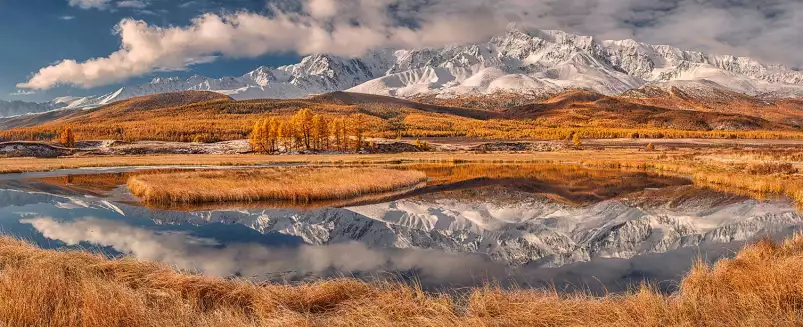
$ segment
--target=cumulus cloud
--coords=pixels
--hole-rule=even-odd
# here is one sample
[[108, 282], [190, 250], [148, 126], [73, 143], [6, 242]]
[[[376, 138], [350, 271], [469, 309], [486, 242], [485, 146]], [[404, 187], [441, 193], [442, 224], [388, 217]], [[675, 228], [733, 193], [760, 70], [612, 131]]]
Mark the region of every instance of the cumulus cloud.
[[358, 0], [340, 1], [335, 5], [328, 1], [312, 1], [307, 9], [314, 14], [277, 11], [274, 15], [268, 16], [245, 12], [230, 14], [205, 14], [194, 19], [191, 25], [183, 27], [154, 27], [142, 20], [124, 19], [114, 29], [121, 39], [121, 49], [104, 58], [95, 58], [82, 62], [67, 60], [41, 69], [28, 82], [18, 84], [22, 88], [45, 89], [61, 84], [70, 84], [87, 88], [119, 82], [158, 70], [180, 70], [198, 59], [218, 55], [235, 58], [252, 57], [275, 52], [295, 52], [301, 54], [324, 53], [347, 56], [357, 56], [368, 50], [383, 47], [393, 48], [435, 46], [453, 42], [477, 42], [485, 40], [499, 31], [505, 24], [490, 10], [479, 5], [456, 12], [421, 16], [413, 27], [401, 23], [390, 14], [391, 1]]
[[[303, 55], [321, 53], [355, 57], [372, 48], [409, 48], [484, 41], [502, 32], [510, 22], [525, 28], [559, 29], [609, 39], [635, 38], [640, 41], [668, 44], [706, 52], [751, 56], [771, 62], [803, 66], [803, 38], [798, 37], [803, 25], [803, 2], [795, 0], [461, 0], [302, 0], [297, 10], [274, 10], [268, 15], [243, 12], [228, 14], [208, 13], [196, 18], [187, 26], [160, 27], [151, 25], [142, 20], [124, 19], [114, 29], [121, 39], [121, 49], [107, 56], [84, 61], [66, 60], [41, 69], [19, 87], [34, 89], [46, 89], [63, 83], [87, 88], [120, 82], [155, 71], [185, 69], [200, 58], [228, 57], [235, 58], [260, 56], [268, 53], [293, 52]], [[108, 0], [69, 0], [78, 6], [93, 7], [108, 5]]]

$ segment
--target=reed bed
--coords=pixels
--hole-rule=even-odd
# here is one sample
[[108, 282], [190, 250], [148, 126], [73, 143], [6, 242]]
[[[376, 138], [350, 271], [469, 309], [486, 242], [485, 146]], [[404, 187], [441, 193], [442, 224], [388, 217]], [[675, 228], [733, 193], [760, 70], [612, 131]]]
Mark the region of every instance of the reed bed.
[[308, 203], [313, 201], [357, 198], [365, 195], [396, 191], [422, 185], [428, 179], [423, 172], [376, 168], [291, 167], [277, 167], [258, 169], [240, 169], [141, 175], [131, 177], [127, 184], [130, 191], [147, 203], [162, 204], [172, 203], [179, 204], [237, 202], [276, 201], [287, 201], [295, 203]]
[[502, 289], [491, 285], [455, 293], [430, 293], [412, 285], [393, 282], [364, 282], [347, 278], [295, 284], [255, 284], [244, 280], [215, 278], [178, 272], [161, 264], [128, 258], [112, 259], [80, 251], [65, 252], [40, 249], [27, 243], [9, 238], [0, 238], [0, 326], [132, 326], [523, 326], [798, 326], [803, 324], [803, 279], [798, 277], [803, 269], [803, 238], [799, 235], [783, 243], [762, 240], [746, 247], [732, 259], [722, 260], [712, 266], [698, 263], [682, 281], [677, 292], [669, 295], [662, 294], [647, 286], [637, 286], [629, 293], [595, 297], [584, 294], [558, 294], [550, 290]]

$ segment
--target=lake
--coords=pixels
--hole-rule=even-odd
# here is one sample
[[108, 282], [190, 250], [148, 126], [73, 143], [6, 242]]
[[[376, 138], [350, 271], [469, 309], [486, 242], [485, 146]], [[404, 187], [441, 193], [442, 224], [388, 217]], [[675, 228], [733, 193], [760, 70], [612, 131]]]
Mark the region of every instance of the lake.
[[523, 287], [553, 287], [560, 291], [587, 290], [596, 293], [623, 291], [646, 280], [669, 293], [697, 259], [710, 262], [733, 255], [745, 242], [762, 237], [782, 238], [800, 229], [803, 219], [789, 200], [779, 197], [755, 198], [732, 191], [694, 185], [688, 178], [641, 171], [592, 169], [569, 165], [421, 164], [394, 168], [423, 170], [429, 178], [426, 185], [413, 191], [330, 203], [265, 203], [219, 204], [194, 207], [147, 207], [124, 188], [128, 176], [144, 172], [145, 168], [78, 169], [37, 173], [0, 175], [0, 231], [35, 243], [44, 248], [82, 248], [115, 256], [126, 255], [165, 263], [180, 269], [224, 277], [236, 276], [257, 281], [295, 281], [342, 276], [416, 281], [431, 289], [452, 289], [492, 282]]

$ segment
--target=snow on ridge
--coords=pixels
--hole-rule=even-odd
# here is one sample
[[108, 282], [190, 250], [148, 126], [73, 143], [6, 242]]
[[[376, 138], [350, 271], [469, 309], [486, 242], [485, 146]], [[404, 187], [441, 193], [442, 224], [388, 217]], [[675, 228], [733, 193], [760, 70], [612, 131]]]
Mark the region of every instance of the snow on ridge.
[[186, 78], [155, 78], [148, 84], [124, 87], [109, 94], [79, 98], [61, 97], [52, 102], [54, 109], [95, 107], [138, 96], [188, 90], [217, 91], [239, 100], [261, 98], [298, 98], [316, 94], [346, 90], [356, 92], [403, 97], [434, 95], [441, 97], [455, 97], [467, 94], [492, 94], [499, 91], [540, 95], [552, 94], [567, 89], [581, 88], [611, 95], [646, 86], [684, 80], [685, 85], [713, 83], [724, 89], [746, 94], [780, 97], [803, 97], [803, 73], [780, 65], [763, 64], [752, 58], [707, 54], [695, 51], [688, 51], [666, 45], [652, 45], [632, 40], [602, 40], [555, 30], [525, 31], [512, 29], [504, 35], [497, 36], [485, 43], [434, 48], [388, 50], [373, 51], [355, 59], [321, 54], [304, 57], [299, 63], [273, 68], [263, 66], [239, 77], [210, 78], [197, 75]]

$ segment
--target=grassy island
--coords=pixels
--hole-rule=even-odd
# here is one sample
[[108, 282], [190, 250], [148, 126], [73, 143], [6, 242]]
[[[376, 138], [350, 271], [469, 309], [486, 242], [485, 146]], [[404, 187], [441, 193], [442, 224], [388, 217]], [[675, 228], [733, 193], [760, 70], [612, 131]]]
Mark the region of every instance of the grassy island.
[[132, 193], [148, 203], [155, 204], [181, 204], [272, 201], [287, 201], [297, 203], [306, 203], [314, 201], [339, 200], [412, 188], [425, 182], [427, 178], [423, 172], [376, 168], [288, 167], [274, 168], [219, 170], [211, 171], [197, 171], [163, 174], [138, 175], [130, 178], [127, 184]]

